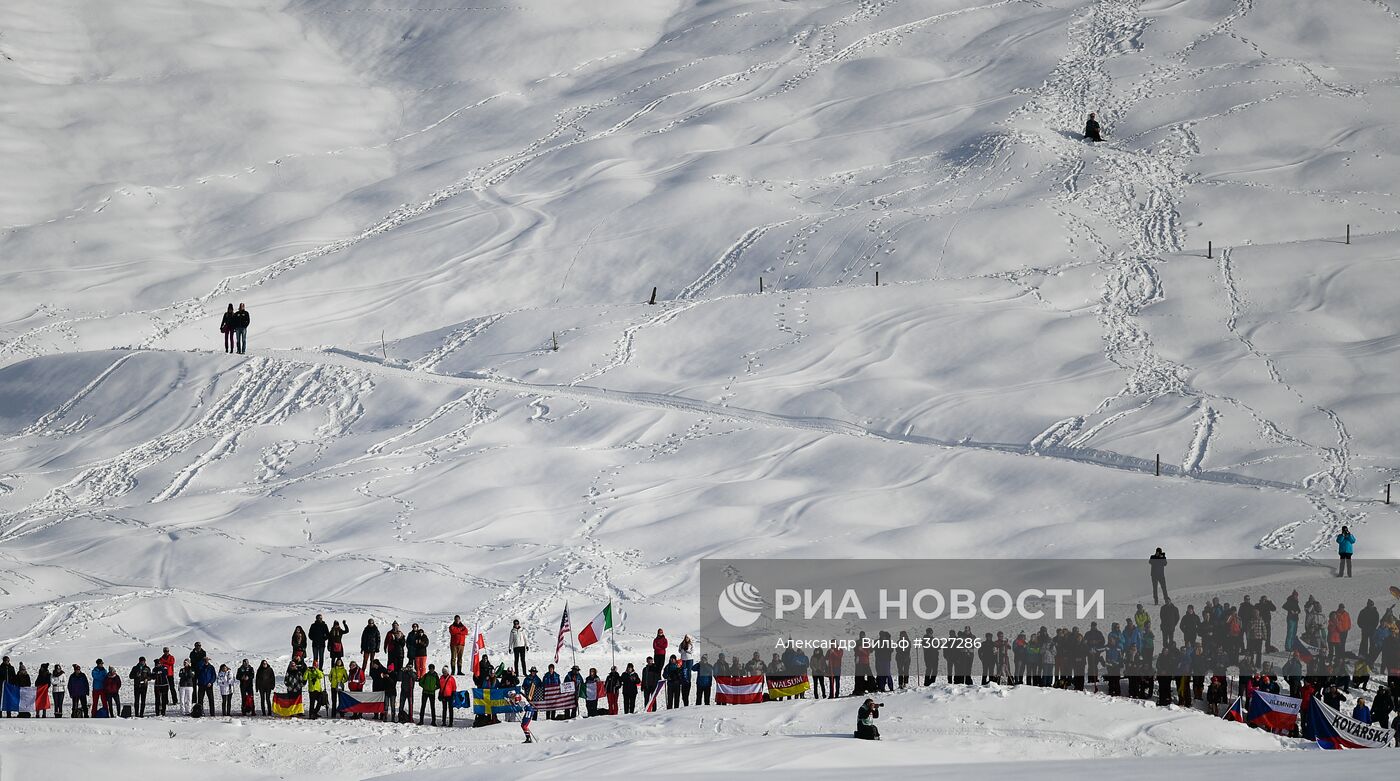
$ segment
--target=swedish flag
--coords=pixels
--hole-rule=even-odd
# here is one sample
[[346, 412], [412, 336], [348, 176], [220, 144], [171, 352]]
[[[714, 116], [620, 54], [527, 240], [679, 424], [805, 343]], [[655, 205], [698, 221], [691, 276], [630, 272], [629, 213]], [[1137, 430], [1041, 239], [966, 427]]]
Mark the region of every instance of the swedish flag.
[[472, 706], [475, 714], [488, 716], [501, 714], [518, 713], [522, 708], [511, 701], [517, 690], [508, 688], [497, 688], [487, 690], [475, 687], [472, 691]]

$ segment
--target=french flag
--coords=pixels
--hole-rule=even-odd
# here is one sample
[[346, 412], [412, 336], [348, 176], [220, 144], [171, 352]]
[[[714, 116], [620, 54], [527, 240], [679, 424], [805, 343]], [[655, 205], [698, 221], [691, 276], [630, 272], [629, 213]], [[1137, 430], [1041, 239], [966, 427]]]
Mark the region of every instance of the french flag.
[[33, 713], [50, 708], [49, 685], [20, 687], [5, 682], [3, 692], [0, 696], [0, 710], [7, 712], [26, 712]]

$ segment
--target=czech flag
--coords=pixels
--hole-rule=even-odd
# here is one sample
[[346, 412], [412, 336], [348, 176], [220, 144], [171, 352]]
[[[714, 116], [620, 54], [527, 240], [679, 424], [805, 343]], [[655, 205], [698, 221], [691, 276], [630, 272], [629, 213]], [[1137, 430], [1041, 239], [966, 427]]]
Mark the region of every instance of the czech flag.
[[1248, 723], [1274, 732], [1291, 731], [1297, 724], [1301, 703], [1300, 699], [1255, 690], [1252, 695], [1247, 716]]
[[1246, 718], [1242, 702], [1242, 698], [1238, 697], [1236, 699], [1222, 716], [1223, 719], [1242, 723], [1246, 723]]
[[385, 713], [385, 692], [347, 692], [343, 690], [339, 692], [337, 711], [343, 714], [371, 714], [375, 715]]
[[1364, 724], [1329, 707], [1318, 698], [1313, 698], [1308, 715], [1316, 740], [1320, 747], [1328, 749], [1385, 748], [1391, 746], [1393, 739], [1393, 730], [1379, 725], [1370, 725]]
[[304, 713], [302, 694], [298, 692], [289, 694], [274, 693], [272, 699], [272, 709], [275, 716], [287, 718], [297, 716]]
[[1308, 645], [1300, 638], [1295, 638], [1291, 650], [1298, 655], [1301, 662], [1305, 664], [1311, 663], [1314, 659], [1320, 655], [1320, 651]]

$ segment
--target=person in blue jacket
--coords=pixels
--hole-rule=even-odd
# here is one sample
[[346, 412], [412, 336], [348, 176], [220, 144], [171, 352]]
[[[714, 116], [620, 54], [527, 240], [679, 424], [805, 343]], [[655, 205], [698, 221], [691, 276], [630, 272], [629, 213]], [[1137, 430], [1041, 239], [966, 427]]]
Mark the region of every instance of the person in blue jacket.
[[[550, 664], [542, 678], [542, 682], [544, 686], [559, 686], [562, 682], [561, 676], [556, 670], [554, 665]], [[549, 721], [557, 718], [557, 711], [548, 709], [546, 717]]]
[[696, 705], [710, 705], [714, 673], [714, 666], [709, 662], [706, 654], [702, 654], [694, 669], [696, 677]]
[[1336, 577], [1342, 577], [1344, 572], [1346, 577], [1352, 577], [1352, 568], [1351, 561], [1356, 537], [1344, 525], [1335, 539], [1338, 545], [1339, 559], [1339, 569]]
[[107, 708], [106, 697], [104, 691], [104, 687], [107, 671], [102, 660], [98, 659], [91, 672], [92, 710], [92, 716], [96, 717], [100, 709]]
[[196, 696], [196, 703], [202, 703], [207, 697], [208, 703], [205, 713], [206, 717], [212, 717], [216, 715], [214, 703], [214, 686], [217, 680], [217, 672], [213, 666], [208, 660], [204, 659], [197, 675], [198, 690]]
[[1371, 724], [1371, 710], [1367, 707], [1365, 697], [1358, 698], [1357, 703], [1352, 712], [1352, 718], [1363, 724]]

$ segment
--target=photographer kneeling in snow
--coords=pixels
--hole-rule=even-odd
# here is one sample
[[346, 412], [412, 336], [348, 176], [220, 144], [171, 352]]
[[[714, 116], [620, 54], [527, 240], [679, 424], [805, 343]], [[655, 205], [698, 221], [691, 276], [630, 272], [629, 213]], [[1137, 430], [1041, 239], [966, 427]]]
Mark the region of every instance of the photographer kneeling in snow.
[[857, 727], [853, 737], [869, 740], [880, 740], [879, 732], [873, 721], [879, 717], [880, 703], [876, 703], [871, 699], [866, 699], [859, 709]]

